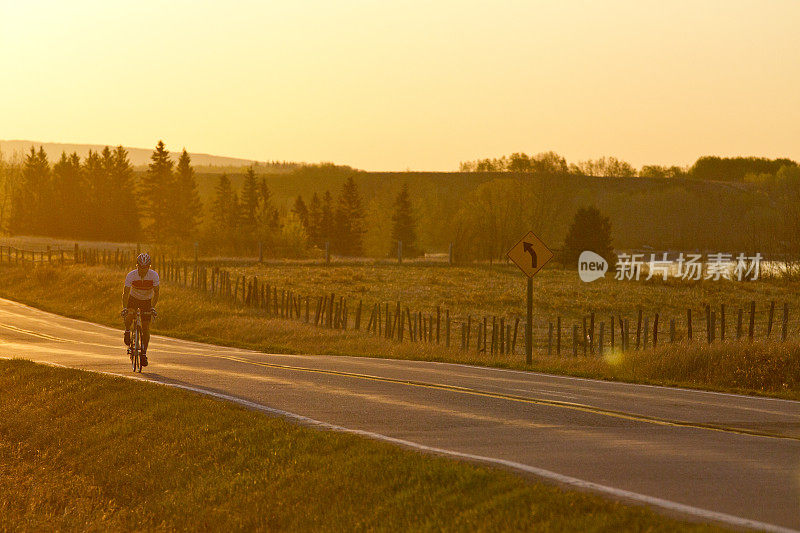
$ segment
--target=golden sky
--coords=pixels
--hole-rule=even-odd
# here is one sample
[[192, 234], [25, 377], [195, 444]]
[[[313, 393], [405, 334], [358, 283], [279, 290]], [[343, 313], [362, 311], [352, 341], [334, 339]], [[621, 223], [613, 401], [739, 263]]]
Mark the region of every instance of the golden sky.
[[281, 1], [87, 1], [0, 0], [0, 138], [150, 147], [163, 138], [169, 148], [262, 160], [331, 161], [369, 170], [455, 170], [460, 161], [520, 152], [555, 150], [572, 162], [612, 154], [635, 164], [688, 164], [703, 154], [785, 156], [800, 160], [800, 1], [660, 1], [416, 1], [285, 0]]

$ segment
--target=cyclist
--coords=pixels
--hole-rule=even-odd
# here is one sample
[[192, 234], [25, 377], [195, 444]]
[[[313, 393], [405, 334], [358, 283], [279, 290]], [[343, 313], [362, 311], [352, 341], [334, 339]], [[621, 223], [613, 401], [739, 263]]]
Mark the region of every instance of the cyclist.
[[122, 301], [123, 305], [122, 315], [125, 321], [124, 343], [129, 346], [131, 342], [131, 334], [130, 329], [137, 307], [142, 313], [142, 349], [140, 357], [142, 367], [146, 367], [148, 363], [146, 355], [150, 337], [149, 329], [151, 316], [156, 314], [155, 306], [159, 297], [159, 276], [154, 270], [150, 269], [151, 259], [147, 253], [141, 253], [137, 258], [137, 268], [129, 272], [125, 279]]

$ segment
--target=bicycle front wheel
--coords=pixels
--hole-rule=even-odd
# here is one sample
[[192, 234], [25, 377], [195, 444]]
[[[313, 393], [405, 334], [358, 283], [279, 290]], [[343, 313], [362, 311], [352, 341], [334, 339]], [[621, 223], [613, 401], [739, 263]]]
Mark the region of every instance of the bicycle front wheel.
[[138, 328], [134, 328], [133, 337], [131, 344], [132, 361], [133, 371], [136, 372], [141, 372], [140, 351], [140, 333]]

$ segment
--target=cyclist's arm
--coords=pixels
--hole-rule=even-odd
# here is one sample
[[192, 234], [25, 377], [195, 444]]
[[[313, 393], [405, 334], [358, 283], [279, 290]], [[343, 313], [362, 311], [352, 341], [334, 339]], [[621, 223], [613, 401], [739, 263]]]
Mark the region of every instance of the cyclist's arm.
[[151, 300], [151, 304], [152, 308], [155, 308], [159, 298], [159, 286], [155, 286], [154, 288], [153, 286], [153, 296]]
[[129, 296], [130, 292], [130, 287], [126, 286], [123, 288], [122, 303], [123, 309], [126, 309], [128, 305]]

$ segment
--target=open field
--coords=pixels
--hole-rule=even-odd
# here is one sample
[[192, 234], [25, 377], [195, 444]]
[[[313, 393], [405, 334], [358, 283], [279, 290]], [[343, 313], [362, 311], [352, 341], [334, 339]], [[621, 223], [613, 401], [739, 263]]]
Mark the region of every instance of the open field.
[[[800, 346], [795, 315], [787, 341], [764, 338], [764, 308], [768, 299], [790, 302], [791, 309], [799, 309], [797, 286], [793, 283], [765, 281], [754, 283], [662, 283], [599, 281], [587, 286], [578, 281], [574, 272], [544, 270], [536, 279], [537, 348], [532, 365], [525, 365], [520, 346], [515, 354], [493, 354], [459, 349], [456, 340], [450, 349], [434, 343], [397, 342], [361, 331], [332, 330], [293, 320], [265, 316], [262, 310], [232, 305], [185, 287], [165, 282], [154, 331], [161, 334], [276, 353], [336, 354], [463, 362], [626, 381], [694, 387], [800, 399]], [[429, 311], [437, 304], [452, 309], [454, 321], [466, 313], [475, 316], [492, 313], [519, 313], [522, 296], [522, 277], [510, 267], [468, 268], [372, 266], [342, 266], [328, 267], [285, 264], [242, 268], [242, 272], [254, 274], [285, 289], [314, 294], [335, 292], [370, 302], [401, 298], [404, 305], [416, 305]], [[560, 357], [546, 352], [545, 318], [560, 314], [566, 324], [577, 323], [594, 303], [598, 318], [613, 313], [632, 317], [637, 305], [660, 306], [662, 317], [685, 312], [685, 305], [699, 310], [700, 303], [739, 305], [756, 298], [762, 318], [758, 321], [755, 341], [693, 342], [660, 343], [658, 347], [624, 352], [607, 350], [605, 357], [573, 355], [565, 330], [565, 347]], [[0, 266], [0, 295], [68, 316], [118, 327], [122, 273], [118, 268], [78, 266], [5, 265]]]
[[0, 360], [0, 436], [0, 530], [26, 531], [49, 529], [114, 530], [171, 529], [188, 530], [407, 530], [668, 531], [709, 531], [717, 528], [678, 522], [645, 509], [525, 480], [511, 473], [429, 456], [352, 436], [308, 429], [230, 404], [179, 390], [80, 371], [48, 367], [19, 360]]

